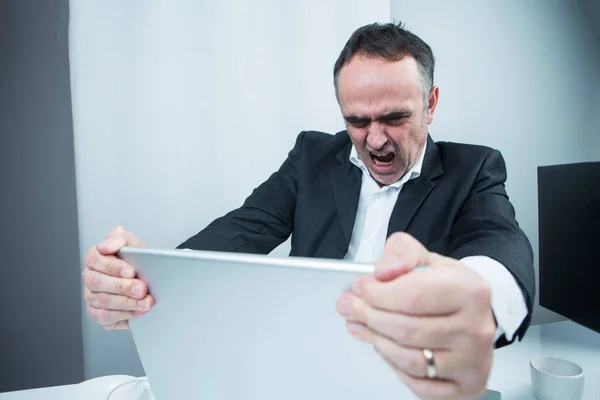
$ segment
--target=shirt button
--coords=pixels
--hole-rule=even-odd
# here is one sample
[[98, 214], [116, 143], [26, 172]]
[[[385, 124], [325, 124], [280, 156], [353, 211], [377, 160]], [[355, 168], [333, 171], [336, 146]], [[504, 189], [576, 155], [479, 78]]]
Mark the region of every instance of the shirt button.
[[368, 244], [372, 244], [372, 240], [370, 239], [368, 239], [367, 242]]

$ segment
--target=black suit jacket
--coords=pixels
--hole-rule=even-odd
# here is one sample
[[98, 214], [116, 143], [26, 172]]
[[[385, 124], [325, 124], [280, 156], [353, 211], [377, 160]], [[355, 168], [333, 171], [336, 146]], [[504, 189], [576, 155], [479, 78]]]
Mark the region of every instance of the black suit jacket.
[[[295, 145], [278, 171], [273, 174], [247, 198], [242, 206], [217, 219], [177, 248], [267, 254], [292, 235], [290, 256], [298, 256], [342, 259], [348, 250], [358, 205], [361, 183], [361, 170], [350, 162], [351, 141], [346, 130], [333, 135], [312, 131], [300, 133]], [[412, 235], [431, 251], [458, 259], [473, 255], [483, 255], [499, 261], [512, 273], [523, 292], [529, 312], [516, 337], [522, 338], [530, 322], [535, 291], [532, 247], [517, 223], [514, 210], [505, 191], [506, 170], [504, 161], [499, 151], [487, 147], [445, 142], [435, 142], [429, 137], [420, 177], [407, 182], [401, 190], [389, 221], [388, 236], [394, 232], [404, 231]], [[501, 338], [497, 346], [506, 344], [505, 338]]]

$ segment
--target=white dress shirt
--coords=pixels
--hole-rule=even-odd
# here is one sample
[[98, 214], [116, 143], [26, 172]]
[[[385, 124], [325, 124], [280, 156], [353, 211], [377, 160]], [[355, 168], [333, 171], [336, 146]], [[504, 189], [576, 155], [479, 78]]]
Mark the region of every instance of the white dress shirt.
[[[372, 178], [367, 168], [359, 158], [356, 150], [353, 145], [350, 156], [350, 161], [362, 170], [362, 181], [357, 213], [348, 252], [345, 259], [363, 263], [374, 263], [382, 252], [386, 241], [389, 220], [398, 196], [405, 182], [420, 176], [426, 145], [422, 150], [421, 155], [413, 167], [398, 181], [390, 185], [379, 187], [378, 183]], [[491, 286], [491, 304], [498, 326], [496, 339], [504, 333], [507, 340], [511, 340], [527, 314], [527, 307], [522, 293], [512, 274], [500, 263], [486, 256], [480, 255], [475, 255], [460, 260], [464, 265], [477, 272]]]

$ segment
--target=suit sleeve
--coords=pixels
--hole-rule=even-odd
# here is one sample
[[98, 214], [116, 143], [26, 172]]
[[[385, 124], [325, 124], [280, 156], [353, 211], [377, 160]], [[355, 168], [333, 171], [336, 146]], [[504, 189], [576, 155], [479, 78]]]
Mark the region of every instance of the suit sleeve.
[[289, 237], [292, 231], [297, 197], [297, 184], [301, 159], [303, 139], [306, 133], [302, 132], [298, 136], [294, 147], [289, 153], [287, 158], [277, 171], [258, 187], [252, 193], [244, 202], [242, 206], [215, 220], [202, 230], [181, 244], [177, 248], [199, 250], [268, 254]]
[[[533, 261], [533, 252], [530, 242], [516, 221], [514, 208], [510, 202], [504, 186], [507, 176], [505, 162], [500, 152], [494, 150], [488, 154], [484, 161], [472, 187], [471, 192], [462, 207], [453, 226], [451, 234], [452, 252], [451, 256], [456, 259], [460, 259], [472, 256], [486, 256], [501, 263], [512, 275], [522, 291], [528, 312], [526, 317], [517, 331], [515, 336], [521, 339], [525, 333], [531, 320], [535, 290], [535, 283]], [[509, 343], [503, 336], [497, 343], [497, 348]]]

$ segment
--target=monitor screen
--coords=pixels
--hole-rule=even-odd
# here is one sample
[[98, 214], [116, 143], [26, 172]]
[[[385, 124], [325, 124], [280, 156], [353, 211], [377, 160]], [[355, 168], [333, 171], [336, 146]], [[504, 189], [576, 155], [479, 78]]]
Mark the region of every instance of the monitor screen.
[[600, 332], [600, 162], [590, 162], [572, 164], [538, 167], [539, 256], [539, 293], [540, 305], [593, 330]]

